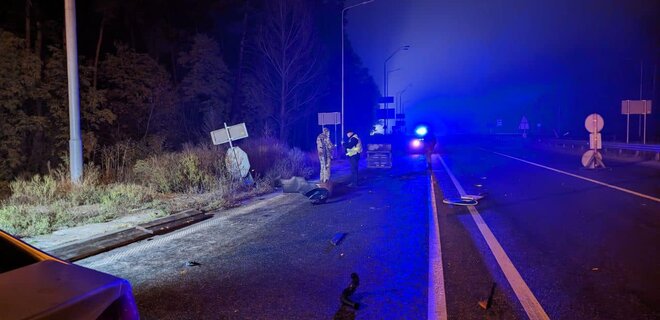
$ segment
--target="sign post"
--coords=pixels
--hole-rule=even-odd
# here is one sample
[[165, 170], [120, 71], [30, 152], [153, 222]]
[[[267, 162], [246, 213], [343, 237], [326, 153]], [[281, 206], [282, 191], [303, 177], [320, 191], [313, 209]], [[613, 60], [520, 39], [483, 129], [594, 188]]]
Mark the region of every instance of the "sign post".
[[523, 138], [527, 138], [527, 130], [531, 129], [530, 128], [529, 123], [526, 117], [524, 116], [523, 116], [520, 123], [519, 128], [521, 130], [523, 130], [522, 136]]
[[[241, 123], [233, 126], [228, 126], [224, 122], [224, 128], [210, 132], [212, 139], [214, 145], [220, 145], [225, 143], [229, 143], [230, 148], [228, 151], [228, 156], [230, 151], [231, 151], [235, 160], [237, 170], [238, 170], [239, 179], [247, 177], [249, 174], [249, 161], [246, 154], [238, 147], [234, 147], [232, 142], [238, 140], [249, 137], [245, 123]], [[241, 159], [239, 161], [239, 154]], [[236, 172], [230, 172], [233, 174]]]
[[643, 128], [643, 144], [646, 144], [647, 115], [652, 113], [652, 100], [623, 100], [621, 106], [621, 113], [627, 116], [626, 123], [627, 121], [626, 132], [626, 143], [629, 143], [630, 127], [630, 115], [635, 114], [644, 115]]
[[604, 119], [598, 114], [595, 113], [588, 116], [585, 120], [585, 127], [590, 134], [589, 143], [591, 148], [585, 152], [582, 157], [582, 162], [583, 166], [590, 169], [601, 168], [606, 168], [602, 160], [602, 156], [599, 151], [602, 147], [602, 141], [600, 132], [604, 126]]
[[341, 114], [338, 112], [333, 112], [331, 113], [318, 113], [318, 125], [321, 126], [330, 125], [334, 125], [334, 143], [336, 149], [337, 147], [337, 125], [341, 124]]

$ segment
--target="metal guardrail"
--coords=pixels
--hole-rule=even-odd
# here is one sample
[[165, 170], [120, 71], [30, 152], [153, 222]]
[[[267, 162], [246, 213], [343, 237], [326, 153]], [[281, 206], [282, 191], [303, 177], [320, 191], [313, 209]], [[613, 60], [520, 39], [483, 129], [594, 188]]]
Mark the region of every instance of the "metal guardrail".
[[[655, 159], [660, 161], [660, 145], [656, 144], [629, 144], [617, 142], [602, 142], [602, 148], [607, 150], [610, 149], [619, 150], [619, 154], [624, 150], [629, 151], [633, 151], [637, 153], [655, 153]], [[543, 141], [546, 142], [557, 145], [569, 145], [572, 147], [589, 148], [589, 142], [584, 140], [575, 140], [553, 139], [548, 139]]]

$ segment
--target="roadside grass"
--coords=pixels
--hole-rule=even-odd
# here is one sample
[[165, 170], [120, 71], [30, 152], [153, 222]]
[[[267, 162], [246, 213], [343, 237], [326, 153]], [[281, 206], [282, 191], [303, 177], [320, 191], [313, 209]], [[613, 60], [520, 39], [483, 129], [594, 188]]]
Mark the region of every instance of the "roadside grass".
[[232, 207], [248, 198], [272, 192], [280, 179], [295, 176], [309, 178], [318, 171], [318, 158], [296, 148], [290, 149], [275, 139], [257, 138], [241, 146], [249, 156], [253, 171], [255, 185], [248, 186], [230, 176], [225, 167], [225, 149], [210, 145], [188, 145], [178, 152], [148, 151], [131, 142], [102, 150], [101, 166], [85, 165], [84, 176], [78, 184], [71, 183], [68, 173], [68, 163], [65, 158], [60, 167], [44, 175], [36, 175], [31, 178], [12, 181], [9, 185], [11, 195], [0, 203], [0, 228], [18, 236], [24, 237], [50, 233], [58, 229], [92, 223], [109, 221], [142, 210], [155, 210], [157, 216], [163, 216], [190, 208], [197, 208], [208, 211]]

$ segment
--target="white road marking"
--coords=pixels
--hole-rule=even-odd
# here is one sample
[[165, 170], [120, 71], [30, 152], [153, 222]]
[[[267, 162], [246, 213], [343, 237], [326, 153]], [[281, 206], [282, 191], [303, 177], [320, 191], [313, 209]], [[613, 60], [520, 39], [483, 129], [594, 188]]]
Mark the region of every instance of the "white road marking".
[[[540, 319], [549, 319], [549, 317], [520, 274], [478, 211], [474, 206], [467, 206], [468, 209], [480, 232], [486, 241], [497, 262], [514, 292], [524, 309], [528, 317], [533, 320]], [[440, 160], [451, 180], [461, 196], [465, 196], [466, 192], [462, 187], [441, 156]]]
[[624, 188], [613, 185], [599, 181], [568, 172], [557, 169], [536, 163], [519, 158], [515, 157], [505, 154], [493, 151], [490, 151], [498, 155], [516, 160], [535, 166], [566, 175], [587, 181], [604, 186], [617, 190], [631, 194], [636, 196], [648, 199], [653, 201], [660, 202], [660, 198], [655, 197], [637, 192]]
[[447, 308], [445, 290], [443, 264], [440, 237], [439, 233], [438, 212], [436, 202], [434, 182], [435, 184], [435, 178], [432, 173], [429, 177], [430, 190], [429, 191], [429, 246], [428, 305], [428, 312], [427, 317], [429, 320], [434, 319], [447, 320]]

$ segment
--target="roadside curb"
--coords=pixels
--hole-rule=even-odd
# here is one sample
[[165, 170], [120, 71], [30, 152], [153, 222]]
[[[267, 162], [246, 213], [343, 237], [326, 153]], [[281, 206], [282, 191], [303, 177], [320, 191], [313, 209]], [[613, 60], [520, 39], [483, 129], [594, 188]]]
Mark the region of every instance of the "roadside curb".
[[157, 235], [161, 235], [212, 217], [213, 215], [194, 209], [190, 209], [175, 214], [122, 230], [58, 247], [49, 250], [49, 254], [70, 262], [76, 261], [132, 243], [141, 240]]

